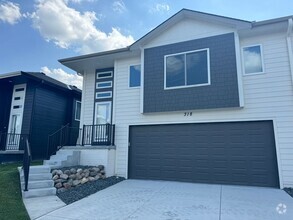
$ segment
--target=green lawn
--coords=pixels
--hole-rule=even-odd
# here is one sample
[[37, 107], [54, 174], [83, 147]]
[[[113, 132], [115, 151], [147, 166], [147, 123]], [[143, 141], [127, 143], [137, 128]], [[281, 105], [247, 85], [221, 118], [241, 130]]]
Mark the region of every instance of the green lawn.
[[[20, 187], [18, 170], [17, 169], [18, 166], [21, 166], [21, 163], [14, 163], [8, 164], [0, 165], [0, 220], [28, 220], [30, 219], [27, 213], [22, 201]], [[34, 162], [35, 165], [40, 164], [40, 162]]]

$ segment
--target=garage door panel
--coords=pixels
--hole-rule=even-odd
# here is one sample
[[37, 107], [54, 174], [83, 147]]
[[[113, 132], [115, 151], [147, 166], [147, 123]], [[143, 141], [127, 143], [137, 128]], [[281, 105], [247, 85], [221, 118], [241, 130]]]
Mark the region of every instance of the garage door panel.
[[257, 121], [253, 122], [240, 122], [218, 123], [163, 125], [131, 126], [130, 130], [129, 175], [130, 178], [172, 180], [192, 182], [198, 182], [248, 185], [278, 187], [279, 185], [274, 136], [272, 121]]

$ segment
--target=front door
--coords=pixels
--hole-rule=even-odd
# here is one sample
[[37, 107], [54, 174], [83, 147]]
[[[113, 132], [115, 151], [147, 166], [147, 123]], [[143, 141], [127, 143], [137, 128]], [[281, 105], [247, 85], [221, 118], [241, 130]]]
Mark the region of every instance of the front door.
[[102, 143], [107, 141], [108, 140], [108, 136], [107, 129], [105, 125], [107, 124], [111, 124], [111, 103], [110, 101], [108, 102], [96, 102], [95, 109], [95, 114], [93, 134], [93, 142], [98, 142], [102, 144]]
[[13, 94], [11, 103], [11, 107], [9, 125], [7, 134], [6, 145], [6, 150], [18, 150], [21, 136], [21, 131], [23, 115], [24, 103], [25, 96], [26, 84], [22, 84], [20, 85], [15, 85], [13, 90]]

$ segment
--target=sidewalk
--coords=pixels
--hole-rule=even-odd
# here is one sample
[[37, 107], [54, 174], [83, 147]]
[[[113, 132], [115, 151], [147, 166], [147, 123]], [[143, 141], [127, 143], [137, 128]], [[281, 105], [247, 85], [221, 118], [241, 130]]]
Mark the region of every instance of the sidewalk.
[[31, 219], [32, 220], [36, 219], [49, 213], [62, 207], [66, 206], [66, 204], [60, 200], [57, 196], [45, 196], [47, 197], [43, 197], [29, 198], [23, 199], [24, 204], [29, 215]]

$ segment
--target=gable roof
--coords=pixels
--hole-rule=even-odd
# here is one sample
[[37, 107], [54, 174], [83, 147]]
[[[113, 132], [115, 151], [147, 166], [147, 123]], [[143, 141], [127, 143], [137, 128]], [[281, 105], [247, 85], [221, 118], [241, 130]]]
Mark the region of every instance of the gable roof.
[[233, 18], [218, 15], [186, 9], [183, 9], [178, 12], [162, 23], [129, 46], [124, 48], [96, 53], [80, 56], [67, 58], [58, 60], [59, 62], [68, 67], [78, 72], [82, 73], [81, 68], [82, 70], [81, 62], [86, 66], [85, 62], [95, 61], [96, 63], [100, 60], [103, 60], [102, 65], [105, 64], [104, 60], [110, 58], [112, 63], [114, 63], [114, 59], [118, 57], [131, 56], [131, 52], [133, 55], [137, 51], [139, 51], [142, 46], [149, 42], [153, 39], [158, 36], [164, 31], [171, 27], [182, 19], [187, 18], [216, 24], [234, 28], [237, 30], [247, 30], [252, 29], [260, 26], [273, 24], [286, 21], [293, 16], [289, 16], [273, 19], [257, 22], [253, 21], [249, 21]]
[[76, 87], [77, 86], [68, 85], [57, 80], [48, 76], [45, 74], [41, 72], [29, 72], [19, 71], [17, 72], [8, 73], [4, 74], [0, 74], [0, 80], [2, 79], [14, 77], [21, 76], [21, 75], [33, 80], [41, 82], [54, 87], [64, 90], [71, 90], [77, 93], [81, 93], [81, 90]]
[[239, 19], [222, 16], [218, 15], [201, 12], [188, 9], [183, 9], [178, 12], [162, 23], [142, 37], [131, 45], [130, 46], [131, 49], [134, 49], [148, 42], [152, 39], [159, 35], [161, 32], [166, 30], [181, 20], [185, 18], [195, 19], [198, 20], [216, 24], [231, 27], [238, 29], [251, 28], [252, 24], [252, 22], [247, 21]]

